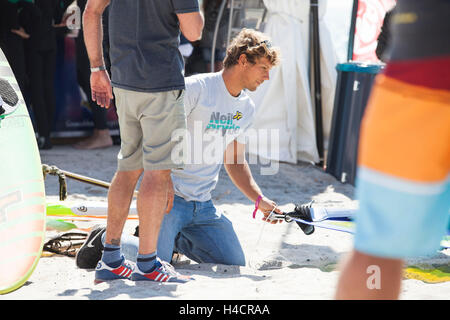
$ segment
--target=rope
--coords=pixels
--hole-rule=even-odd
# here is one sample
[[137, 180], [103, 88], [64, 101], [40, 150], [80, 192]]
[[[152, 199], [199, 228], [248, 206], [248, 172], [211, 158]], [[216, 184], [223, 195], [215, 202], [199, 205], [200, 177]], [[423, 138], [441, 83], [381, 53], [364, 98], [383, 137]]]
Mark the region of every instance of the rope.
[[87, 238], [87, 233], [72, 232], [68, 232], [57, 236], [49, 240], [45, 243], [43, 247], [43, 251], [64, 255], [75, 258], [76, 254], [85, 242]]
[[278, 207], [276, 206], [275, 206], [267, 217], [265, 222], [264, 220], [260, 230], [259, 235], [257, 240], [253, 251], [253, 255], [251, 257], [249, 262], [249, 266], [254, 269], [259, 270], [264, 266], [261, 262], [257, 262], [261, 259], [261, 254], [259, 250], [258, 250], [260, 242], [261, 241], [264, 230], [267, 223], [273, 221], [272, 217], [274, 214], [274, 210]]

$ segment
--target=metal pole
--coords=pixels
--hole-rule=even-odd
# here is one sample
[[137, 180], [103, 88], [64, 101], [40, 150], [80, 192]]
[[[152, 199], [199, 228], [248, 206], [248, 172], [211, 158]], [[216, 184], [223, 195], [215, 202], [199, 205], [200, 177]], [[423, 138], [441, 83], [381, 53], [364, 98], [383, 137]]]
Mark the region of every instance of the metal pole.
[[358, 0], [354, 0], [353, 3], [352, 13], [351, 20], [349, 35], [347, 61], [351, 61], [353, 57], [354, 43], [355, 33], [356, 29], [356, 25], [358, 6]]
[[323, 167], [324, 157], [323, 132], [322, 105], [321, 89], [320, 60], [320, 41], [319, 30], [318, 7], [318, 0], [311, 0], [311, 17], [313, 21], [312, 24], [312, 40], [313, 58], [314, 92], [315, 110], [316, 136], [316, 140], [319, 157], [319, 165]]
[[[81, 182], [100, 187], [108, 189], [110, 188], [111, 184], [108, 182], [92, 178], [82, 175], [71, 172], [57, 168], [56, 166], [51, 166], [44, 164], [42, 164], [43, 174], [44, 172], [44, 178], [46, 174], [55, 175], [59, 176], [61, 179], [61, 176], [65, 177]], [[138, 195], [138, 191], [134, 191], [133, 196], [137, 196]]]
[[218, 30], [220, 26], [220, 21], [221, 21], [224, 9], [225, 6], [228, 0], [222, 0], [221, 6], [219, 10], [218, 17], [216, 23], [214, 32], [212, 48], [211, 59], [211, 72], [214, 72], [215, 70], [215, 51], [217, 38]]
[[[74, 180], [76, 180], [80, 182], [86, 183], [100, 187], [108, 189], [110, 188], [111, 184], [108, 182], [92, 178], [78, 174], [74, 173], [64, 170], [60, 170], [65, 176]], [[138, 191], [134, 191], [133, 196], [137, 197], [138, 193]]]
[[231, 0], [230, 8], [229, 25], [228, 33], [227, 38], [227, 47], [230, 43], [231, 37], [232, 24], [233, 16], [234, 4], [234, 0]]

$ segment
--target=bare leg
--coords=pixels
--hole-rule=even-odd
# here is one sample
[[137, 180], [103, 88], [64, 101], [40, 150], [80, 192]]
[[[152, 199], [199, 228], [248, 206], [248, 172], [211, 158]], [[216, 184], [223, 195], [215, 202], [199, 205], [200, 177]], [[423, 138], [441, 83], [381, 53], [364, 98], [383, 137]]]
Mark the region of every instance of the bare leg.
[[157, 242], [162, 221], [163, 220], [167, 203], [167, 197], [170, 175], [171, 170], [158, 170], [156, 171], [145, 171], [141, 184], [137, 200], [137, 208], [139, 216], [139, 254], [149, 254], [155, 252], [157, 248]]
[[75, 148], [80, 149], [84, 149], [88, 150], [93, 149], [106, 148], [113, 145], [113, 142], [109, 132], [109, 129], [104, 129], [102, 130], [98, 129], [94, 129], [93, 135], [83, 140], [74, 145]]
[[336, 295], [336, 299], [347, 299], [351, 300], [366, 299], [380, 299], [387, 300], [398, 299], [400, 294], [403, 264], [403, 260], [381, 258], [367, 255], [354, 250], [343, 264], [342, 269], [337, 288]]
[[139, 178], [143, 171], [142, 169], [134, 171], [118, 171], [113, 178], [108, 193], [108, 211], [106, 235], [105, 242], [108, 244], [119, 245], [121, 236], [127, 218], [135, 187]]

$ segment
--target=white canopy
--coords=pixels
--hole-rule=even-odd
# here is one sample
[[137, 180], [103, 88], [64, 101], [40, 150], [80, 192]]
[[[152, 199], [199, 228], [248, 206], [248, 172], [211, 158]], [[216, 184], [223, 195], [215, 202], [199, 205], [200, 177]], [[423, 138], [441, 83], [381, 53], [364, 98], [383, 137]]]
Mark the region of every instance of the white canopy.
[[[253, 129], [278, 130], [279, 136], [279, 153], [274, 145], [254, 144], [249, 144], [249, 153], [273, 160], [295, 163], [299, 160], [318, 162], [319, 158], [316, 144], [314, 103], [311, 97], [309, 81], [309, 24], [310, 4], [309, 0], [263, 0], [269, 12], [267, 22], [263, 31], [271, 37], [273, 45], [281, 48], [282, 63], [271, 70], [270, 81], [266, 81], [254, 92], [249, 93], [255, 103], [257, 110]], [[335, 70], [337, 59], [328, 28], [323, 19], [327, 6], [327, 1], [319, 0], [319, 23], [321, 56], [322, 106], [325, 147], [330, 133], [334, 96], [337, 75]]]

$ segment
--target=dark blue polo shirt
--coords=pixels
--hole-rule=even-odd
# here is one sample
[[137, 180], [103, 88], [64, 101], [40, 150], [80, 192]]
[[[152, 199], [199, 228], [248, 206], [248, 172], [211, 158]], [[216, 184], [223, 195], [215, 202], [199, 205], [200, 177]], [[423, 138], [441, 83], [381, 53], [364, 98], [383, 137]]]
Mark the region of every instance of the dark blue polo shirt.
[[194, 12], [199, 11], [198, 0], [111, 0], [109, 11], [109, 30], [112, 86], [130, 90], [148, 92], [157, 92], [184, 89], [184, 62], [178, 48], [180, 32], [178, 19], [176, 14]]

